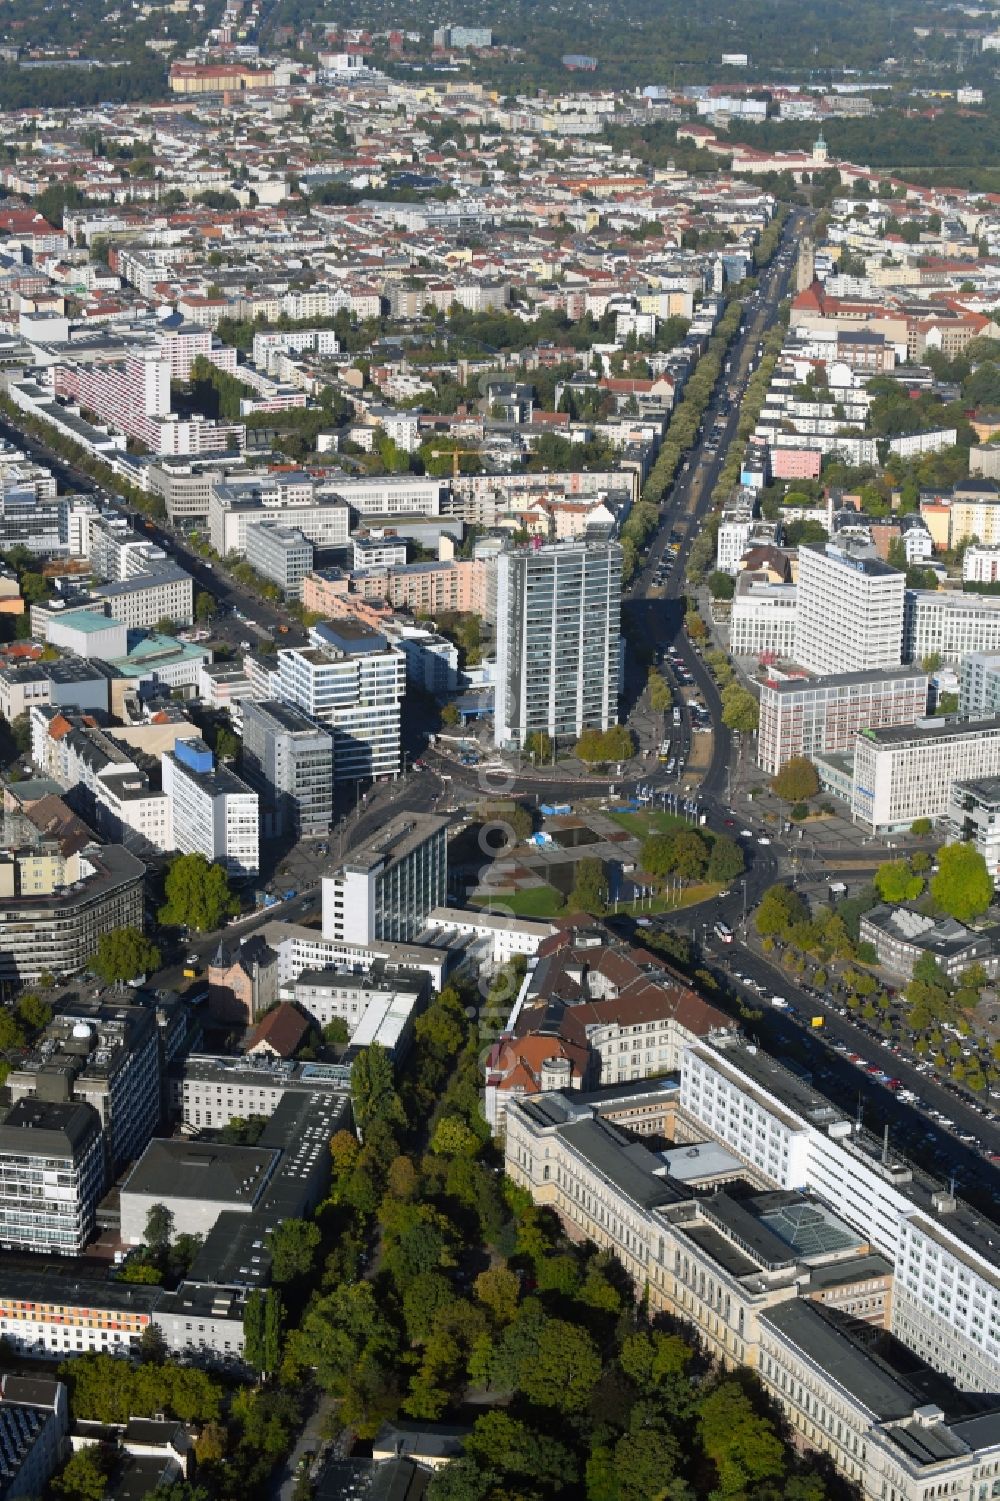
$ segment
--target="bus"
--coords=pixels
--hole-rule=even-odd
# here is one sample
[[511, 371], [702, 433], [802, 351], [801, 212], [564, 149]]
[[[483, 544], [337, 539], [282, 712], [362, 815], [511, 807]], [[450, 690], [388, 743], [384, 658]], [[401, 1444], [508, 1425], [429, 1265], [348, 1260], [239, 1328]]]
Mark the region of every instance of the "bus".
[[733, 935], [731, 929], [723, 922], [717, 921], [714, 926], [715, 935], [725, 944], [731, 944], [733, 940]]

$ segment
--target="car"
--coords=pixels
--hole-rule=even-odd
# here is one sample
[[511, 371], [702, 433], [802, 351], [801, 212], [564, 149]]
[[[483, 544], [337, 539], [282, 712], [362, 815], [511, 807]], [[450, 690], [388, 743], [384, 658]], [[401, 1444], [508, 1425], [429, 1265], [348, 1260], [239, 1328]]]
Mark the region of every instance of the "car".
[[769, 836], [762, 834], [757, 837], [757, 844], [764, 846], [769, 846], [772, 842]]
[[739, 831], [739, 838], [752, 839], [753, 837], [753, 831], [748, 828], [744, 828]]
[[724, 827], [735, 827], [735, 820], [731, 818], [725, 818], [724, 821]]

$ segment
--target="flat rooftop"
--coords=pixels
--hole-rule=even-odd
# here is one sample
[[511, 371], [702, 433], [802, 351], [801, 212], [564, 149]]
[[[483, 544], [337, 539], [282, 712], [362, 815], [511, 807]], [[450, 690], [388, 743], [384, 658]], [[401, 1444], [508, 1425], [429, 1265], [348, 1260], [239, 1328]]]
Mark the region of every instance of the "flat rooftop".
[[234, 1146], [176, 1139], [153, 1139], [145, 1150], [123, 1186], [122, 1193], [161, 1196], [164, 1200], [185, 1199], [230, 1203], [233, 1207], [250, 1208], [257, 1202], [278, 1161], [278, 1151], [261, 1147]]
[[449, 819], [430, 814], [414, 813], [401, 813], [392, 819], [371, 839], [353, 851], [345, 860], [342, 867], [344, 871], [365, 872], [384, 864], [388, 866], [406, 858], [430, 838], [447, 828]]

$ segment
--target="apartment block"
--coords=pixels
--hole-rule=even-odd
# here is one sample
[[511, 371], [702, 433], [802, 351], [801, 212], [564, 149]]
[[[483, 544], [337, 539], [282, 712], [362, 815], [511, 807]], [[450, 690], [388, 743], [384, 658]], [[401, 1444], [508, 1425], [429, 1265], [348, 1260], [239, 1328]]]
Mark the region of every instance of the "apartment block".
[[322, 932], [327, 941], [366, 945], [382, 940], [411, 944], [425, 928], [430, 911], [445, 904], [447, 892], [446, 820], [429, 814], [404, 813], [394, 817], [378, 835], [353, 851], [333, 877], [324, 877], [322, 884]]
[[616, 723], [619, 682], [622, 549], [617, 543], [568, 543], [511, 549], [497, 559], [497, 664], [495, 739], [497, 746], [522, 745], [529, 734], [543, 732], [556, 739], [577, 739], [585, 728], [605, 729]]
[[801, 547], [799, 554], [795, 656], [798, 663], [818, 676], [871, 671], [901, 666], [902, 652], [905, 575], [868, 552], [830, 543]]
[[938, 818], [946, 811], [952, 782], [1000, 775], [1000, 718], [977, 720], [952, 718], [919, 720], [914, 725], [865, 730], [856, 739], [851, 816], [878, 833], [906, 828], [919, 818]]
[[329, 730], [334, 738], [334, 783], [397, 775], [401, 766], [401, 706], [406, 684], [406, 662], [403, 653], [390, 646], [383, 635], [355, 621], [345, 619], [315, 627], [311, 634], [314, 645], [279, 651], [277, 688], [273, 696], [301, 710], [312, 721]]
[[759, 765], [771, 776], [793, 757], [823, 755], [850, 749], [859, 730], [890, 725], [911, 724], [927, 712], [928, 675], [921, 671], [900, 669], [817, 677], [770, 678], [760, 685], [760, 720], [757, 751]]
[[967, 546], [962, 557], [962, 577], [964, 583], [996, 583], [1000, 578], [1000, 543], [989, 546], [974, 544]]
[[259, 870], [259, 795], [225, 766], [217, 763], [211, 750], [202, 740], [176, 740], [173, 750], [161, 756], [163, 790], [170, 805], [171, 847], [183, 853], [202, 853], [208, 860], [222, 863], [230, 874], [241, 879], [253, 878]]
[[317, 725], [296, 707], [274, 700], [258, 702], [247, 699], [243, 707], [243, 744], [241, 770], [262, 799], [264, 832], [271, 838], [290, 833], [301, 837], [329, 832], [333, 814], [333, 737], [329, 729]]
[[940, 590], [907, 590], [905, 602], [904, 640], [904, 660], [919, 663], [930, 655], [939, 655], [945, 663], [957, 663], [969, 653], [1000, 653], [1000, 598]]

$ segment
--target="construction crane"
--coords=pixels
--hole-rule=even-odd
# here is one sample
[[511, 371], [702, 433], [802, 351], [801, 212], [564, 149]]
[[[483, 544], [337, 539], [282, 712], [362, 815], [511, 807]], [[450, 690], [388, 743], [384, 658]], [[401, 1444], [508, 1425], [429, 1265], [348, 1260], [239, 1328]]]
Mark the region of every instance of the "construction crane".
[[448, 449], [435, 449], [430, 451], [430, 458], [451, 457], [452, 461], [452, 478], [454, 483], [459, 478], [461, 458], [463, 455], [475, 457], [475, 450], [460, 448], [452, 448]]

